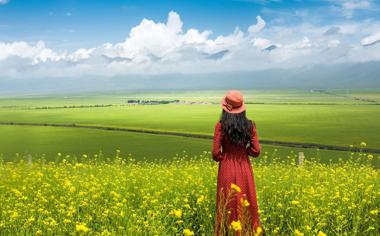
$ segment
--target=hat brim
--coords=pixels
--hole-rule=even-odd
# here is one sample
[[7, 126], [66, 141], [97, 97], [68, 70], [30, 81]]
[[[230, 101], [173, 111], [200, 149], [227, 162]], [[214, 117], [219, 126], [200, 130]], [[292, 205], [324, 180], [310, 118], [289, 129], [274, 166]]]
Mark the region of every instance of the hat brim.
[[230, 110], [228, 109], [226, 105], [227, 105], [226, 98], [228, 96], [224, 96], [221, 102], [221, 107], [222, 105], [223, 110], [229, 113], [240, 113], [246, 110], [245, 104], [243, 100], [242, 102], [242, 105], [239, 107], [233, 108]]

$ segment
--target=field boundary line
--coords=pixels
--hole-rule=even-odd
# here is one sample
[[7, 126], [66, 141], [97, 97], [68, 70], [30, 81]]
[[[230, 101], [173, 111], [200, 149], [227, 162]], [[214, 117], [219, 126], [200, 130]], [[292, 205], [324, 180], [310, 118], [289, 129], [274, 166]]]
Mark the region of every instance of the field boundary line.
[[[0, 125], [26, 126], [38, 126], [59, 127], [74, 128], [93, 129], [109, 131], [114, 131], [129, 132], [162, 135], [178, 136], [185, 137], [203, 139], [213, 139], [213, 135], [203, 134], [185, 133], [181, 132], [169, 131], [149, 130], [128, 128], [124, 127], [115, 127], [109, 126], [89, 125], [78, 124], [72, 123], [73, 124], [54, 123], [40, 123], [18, 122], [0, 122]], [[357, 152], [360, 151], [368, 153], [376, 153], [380, 154], [380, 149], [365, 148], [337, 146], [333, 145], [328, 145], [313, 143], [291, 142], [283, 141], [279, 141], [260, 139], [260, 144], [265, 144], [277, 146], [281, 146], [303, 148], [310, 148], [328, 150]]]

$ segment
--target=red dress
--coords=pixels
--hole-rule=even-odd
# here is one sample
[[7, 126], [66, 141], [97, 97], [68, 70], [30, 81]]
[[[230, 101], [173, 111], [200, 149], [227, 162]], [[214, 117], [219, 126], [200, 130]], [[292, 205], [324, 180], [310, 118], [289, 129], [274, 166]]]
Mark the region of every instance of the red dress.
[[[260, 146], [255, 125], [252, 125], [252, 135], [248, 146], [235, 144], [230, 141], [227, 136], [222, 136], [221, 122], [219, 121], [215, 126], [212, 154], [213, 159], [219, 163], [217, 182], [216, 209], [215, 229], [215, 235], [222, 235], [222, 222], [228, 222], [228, 227], [232, 221], [238, 221], [248, 223], [248, 228], [256, 230], [260, 223], [258, 211], [258, 207], [256, 190], [251, 163], [248, 155], [255, 157], [259, 156], [260, 152]], [[240, 188], [240, 192], [235, 190], [227, 205], [221, 204], [221, 196], [226, 197], [231, 190], [231, 184], [235, 184]], [[243, 205], [241, 201], [242, 197], [247, 200], [249, 204]], [[247, 228], [243, 228], [242, 230], [235, 228], [238, 235]], [[224, 215], [221, 209], [223, 205], [226, 206]], [[250, 218], [241, 216], [245, 215], [249, 214]], [[226, 211], [230, 211], [230, 214], [225, 215]]]

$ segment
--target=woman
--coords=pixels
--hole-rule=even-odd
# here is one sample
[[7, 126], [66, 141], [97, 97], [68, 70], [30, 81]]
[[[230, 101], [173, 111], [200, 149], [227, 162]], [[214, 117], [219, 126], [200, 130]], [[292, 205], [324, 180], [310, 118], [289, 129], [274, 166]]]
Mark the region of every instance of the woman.
[[217, 195], [216, 204], [217, 214], [215, 224], [215, 235], [223, 235], [229, 230], [235, 231], [237, 235], [247, 235], [247, 231], [257, 235], [263, 233], [260, 224], [255, 185], [251, 163], [248, 156], [258, 157], [260, 153], [260, 147], [255, 125], [252, 121], [247, 119], [245, 112], [245, 105], [241, 93], [236, 90], [232, 90], [223, 98], [221, 104], [223, 108], [221, 118], [215, 126], [212, 154], [213, 160], [219, 163], [217, 183]]

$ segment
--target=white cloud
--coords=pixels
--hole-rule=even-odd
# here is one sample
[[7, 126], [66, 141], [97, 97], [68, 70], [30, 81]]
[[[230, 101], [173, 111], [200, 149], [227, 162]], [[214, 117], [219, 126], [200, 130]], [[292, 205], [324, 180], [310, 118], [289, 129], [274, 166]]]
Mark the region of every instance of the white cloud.
[[341, 11], [342, 15], [348, 18], [351, 18], [356, 10], [370, 10], [373, 6], [372, 0], [331, 0], [329, 1], [339, 6]]
[[361, 44], [364, 46], [368, 46], [373, 45], [380, 42], [380, 32], [377, 33], [372, 35], [364, 38], [361, 40]]
[[10, 1], [8, 0], [0, 0], [0, 5], [3, 5], [8, 3]]
[[46, 62], [47, 60], [56, 61], [61, 59], [59, 55], [52, 50], [45, 47], [44, 41], [38, 41], [34, 47], [25, 42], [2, 43], [0, 41], [0, 61], [5, 59], [9, 57], [13, 57], [28, 58], [32, 60], [33, 64], [36, 64], [40, 62]]
[[339, 46], [340, 42], [341, 41], [334, 39], [336, 40], [332, 40], [328, 41], [328, 47], [330, 48], [334, 48]]
[[370, 9], [371, 5], [370, 1], [364, 0], [360, 0], [358, 1], [344, 1], [342, 4], [343, 9], [348, 10], [355, 10], [366, 9]]
[[[132, 28], [124, 41], [114, 44], [106, 43], [93, 48], [80, 48], [70, 53], [63, 51], [59, 52], [47, 47], [42, 40], [36, 43], [20, 42], [0, 43], [0, 77], [65, 77], [88, 76], [107, 76], [137, 74], [192, 73], [199, 73], [296, 67], [315, 64], [350, 62], [358, 62], [380, 60], [380, 44], [375, 44], [380, 38], [380, 21], [348, 22], [341, 24], [318, 26], [305, 23], [291, 26], [278, 26], [266, 25], [264, 20], [258, 16], [256, 23], [249, 26], [245, 32], [237, 27], [231, 34], [214, 36], [211, 30], [200, 31], [194, 28], [184, 30], [182, 21], [179, 15], [173, 11], [168, 14], [167, 22], [156, 22], [144, 18], [139, 24]], [[374, 45], [368, 48], [362, 45]]]
[[249, 32], [253, 34], [260, 32], [265, 26], [266, 24], [264, 20], [259, 16], [256, 17], [257, 23], [254, 25], [252, 25], [248, 27], [248, 32]]
[[267, 39], [263, 38], [255, 38], [250, 42], [252, 42], [254, 46], [259, 48], [262, 49], [266, 48], [271, 45], [271, 41]]

